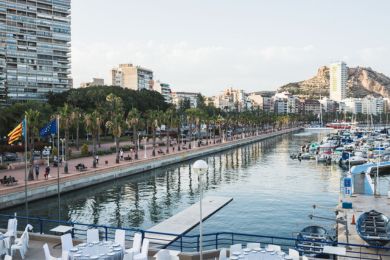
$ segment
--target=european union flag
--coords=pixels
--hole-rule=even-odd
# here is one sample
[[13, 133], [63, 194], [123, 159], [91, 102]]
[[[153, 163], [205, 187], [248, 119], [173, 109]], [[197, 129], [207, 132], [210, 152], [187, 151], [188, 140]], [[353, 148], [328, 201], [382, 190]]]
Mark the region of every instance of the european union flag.
[[57, 120], [55, 119], [53, 119], [44, 127], [40, 129], [40, 135], [41, 137], [45, 137], [49, 135], [56, 134], [57, 130]]

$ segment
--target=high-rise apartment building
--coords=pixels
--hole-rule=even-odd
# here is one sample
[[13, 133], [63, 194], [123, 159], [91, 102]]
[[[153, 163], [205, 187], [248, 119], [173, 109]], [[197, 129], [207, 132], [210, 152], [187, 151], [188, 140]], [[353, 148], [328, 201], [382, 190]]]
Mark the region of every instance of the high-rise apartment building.
[[330, 99], [339, 102], [344, 99], [346, 98], [346, 86], [348, 78], [348, 69], [345, 62], [338, 62], [330, 64]]
[[153, 90], [159, 92], [164, 98], [165, 102], [169, 104], [172, 103], [172, 92], [169, 84], [163, 83], [157, 80], [153, 82]]
[[151, 90], [153, 87], [153, 71], [139, 66], [135, 66], [132, 64], [120, 64], [118, 68], [113, 68], [111, 71], [112, 81], [112, 85], [135, 90], [140, 90], [144, 89]]
[[44, 100], [47, 93], [50, 92], [58, 93], [69, 89], [71, 26], [70, 10], [71, 6], [70, 0], [0, 0], [0, 101], [35, 100]]
[[178, 109], [183, 101], [188, 100], [191, 108], [196, 108], [198, 105], [198, 95], [201, 93], [191, 92], [172, 92], [172, 103], [176, 105], [176, 106]]

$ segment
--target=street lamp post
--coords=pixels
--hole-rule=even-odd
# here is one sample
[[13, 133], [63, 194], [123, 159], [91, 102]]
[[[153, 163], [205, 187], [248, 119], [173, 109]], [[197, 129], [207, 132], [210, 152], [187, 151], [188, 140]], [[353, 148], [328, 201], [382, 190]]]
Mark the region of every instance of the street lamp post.
[[144, 141], [144, 159], [148, 158], [147, 157], [146, 147], [146, 143], [147, 141], [145, 136]]
[[61, 142], [62, 148], [61, 152], [62, 150], [62, 154], [61, 158], [62, 162], [66, 161], [64, 159], [64, 146], [65, 138], [61, 138], [60, 140]]
[[205, 172], [207, 172], [208, 166], [208, 164], [203, 160], [197, 160], [193, 165], [194, 172], [199, 175], [198, 176], [199, 190], [200, 191], [199, 212], [200, 216], [199, 217], [199, 248], [200, 260], [203, 260], [203, 252], [202, 245], [203, 241], [202, 234], [203, 236], [202, 217], [202, 202], [203, 198], [202, 183], [202, 177]]
[[138, 158], [138, 154], [140, 146], [140, 139], [139, 141], [140, 137], [140, 132], [138, 132], [137, 135], [138, 139], [137, 137], [137, 150], [135, 152], [135, 156], [134, 156], [137, 161]]
[[46, 151], [47, 157], [47, 166], [50, 166], [50, 153], [51, 147], [49, 146], [45, 146], [44, 149]]

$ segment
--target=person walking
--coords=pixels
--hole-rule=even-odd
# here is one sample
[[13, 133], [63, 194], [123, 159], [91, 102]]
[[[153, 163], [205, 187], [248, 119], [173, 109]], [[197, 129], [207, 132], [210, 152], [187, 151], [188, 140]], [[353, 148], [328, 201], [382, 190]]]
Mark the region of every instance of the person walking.
[[45, 172], [44, 176], [45, 180], [48, 179], [50, 172], [50, 166], [48, 166], [45, 168]]
[[38, 181], [39, 177], [39, 173], [40, 169], [39, 164], [36, 164], [35, 167], [35, 172], [36, 178]]
[[95, 160], [96, 160], [96, 164], [99, 164], [99, 157], [100, 156], [96, 155]]
[[124, 154], [122, 149], [120, 149], [120, 159], [123, 160], [123, 156]]

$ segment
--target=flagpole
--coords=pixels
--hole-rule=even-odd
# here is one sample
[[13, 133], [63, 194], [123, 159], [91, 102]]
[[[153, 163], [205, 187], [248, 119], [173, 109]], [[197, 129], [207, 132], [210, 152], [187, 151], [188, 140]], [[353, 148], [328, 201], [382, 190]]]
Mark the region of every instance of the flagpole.
[[59, 163], [60, 153], [60, 144], [59, 146], [60, 139], [59, 132], [60, 134], [59, 128], [60, 130], [59, 119], [59, 115], [57, 115], [56, 123], [57, 127], [57, 180], [58, 198], [58, 219], [60, 222], [61, 218], [61, 210], [60, 205], [61, 207], [60, 198], [60, 167]]
[[27, 180], [28, 182], [27, 175], [28, 168], [27, 159], [27, 154], [28, 138], [27, 121], [27, 117], [25, 114], [24, 123], [24, 128], [26, 129], [23, 129], [23, 124], [22, 127], [22, 132], [25, 131], [24, 142], [25, 140], [25, 206], [27, 221], [28, 223], [28, 214], [29, 216], [28, 208], [27, 191]]

